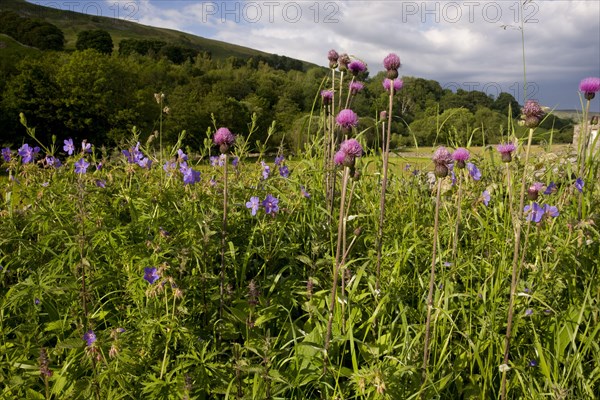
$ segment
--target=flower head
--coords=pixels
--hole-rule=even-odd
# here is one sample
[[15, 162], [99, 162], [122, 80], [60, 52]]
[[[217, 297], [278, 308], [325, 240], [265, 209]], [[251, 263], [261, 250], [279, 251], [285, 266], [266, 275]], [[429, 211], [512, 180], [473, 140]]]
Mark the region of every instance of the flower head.
[[60, 160], [61, 159], [56, 158], [53, 156], [46, 156], [44, 160], [44, 164], [48, 167], [60, 168], [59, 167], [63, 165], [62, 164]]
[[254, 196], [250, 198], [251, 199], [247, 202], [246, 203], [246, 208], [247, 208], [251, 210], [251, 215], [254, 216], [255, 216], [260, 206], [260, 201], [258, 197]]
[[270, 175], [270, 166], [269, 166], [263, 161], [261, 161], [262, 171], [262, 179], [264, 180], [268, 179], [269, 175]]
[[352, 95], [356, 95], [359, 92], [364, 88], [364, 84], [362, 82], [356, 81], [352, 81], [349, 85], [349, 89]]
[[539, 182], [535, 182], [528, 188], [527, 193], [528, 199], [533, 200], [537, 200], [539, 192], [543, 189], [543, 183]]
[[339, 56], [339, 55], [336, 50], [332, 49], [328, 52], [328, 53], [327, 57], [329, 61], [329, 67], [331, 68], [335, 68], [337, 67], [337, 63]]
[[486, 190], [484, 190], [482, 194], [482, 199], [485, 206], [488, 206], [491, 198], [490, 193]]
[[525, 105], [521, 110], [522, 114], [522, 118], [525, 122], [525, 125], [530, 128], [534, 128], [538, 126], [544, 114], [544, 112], [542, 108], [538, 102], [534, 100], [528, 100]]
[[24, 164], [31, 163], [34, 159], [36, 154], [39, 153], [40, 149], [38, 146], [32, 147], [34, 148], [30, 147], [27, 143], [25, 143], [18, 149], [18, 153], [22, 158], [22, 163]]
[[309, 198], [311, 197], [310, 193], [307, 192], [304, 186], [301, 186], [300, 189], [301, 189], [301, 193], [305, 198]]
[[555, 193], [557, 190], [557, 186], [554, 182], [550, 182], [546, 188], [544, 192], [545, 195], [547, 195]]
[[401, 65], [400, 59], [395, 53], [391, 53], [383, 59], [383, 63], [384, 67], [387, 71], [386, 77], [390, 79], [394, 79], [398, 77], [398, 70]]
[[221, 153], [226, 153], [231, 145], [235, 142], [235, 135], [233, 135], [229, 129], [222, 127], [215, 132], [214, 137], [214, 143], [220, 147]]
[[544, 214], [554, 218], [559, 216], [559, 212], [557, 207], [555, 206], [551, 206], [547, 204], [543, 204]]
[[82, 142], [82, 152], [85, 153], [91, 153], [91, 144], [87, 142], [88, 141], [84, 139]]
[[201, 173], [187, 166], [187, 163], [182, 163], [180, 166], [180, 172], [182, 173], [183, 177], [183, 181], [184, 185], [193, 184], [199, 182], [201, 178]]
[[342, 150], [340, 150], [334, 154], [334, 163], [337, 165], [342, 165], [344, 162], [346, 155]]
[[188, 160], [188, 156], [184, 153], [182, 149], [178, 149], [177, 152], [178, 156], [178, 160], [179, 162], [183, 161], [187, 161]]
[[152, 161], [147, 157], [145, 157], [143, 158], [136, 163], [142, 168], [149, 169], [151, 168]]
[[362, 61], [356, 60], [352, 60], [348, 65], [348, 70], [355, 76], [362, 72], [366, 71], [366, 66]]
[[358, 117], [356, 113], [350, 109], [342, 109], [336, 117], [336, 123], [343, 128], [348, 129], [352, 127], [356, 127], [358, 124]]
[[330, 104], [333, 98], [333, 91], [329, 90], [322, 90], [320, 94], [321, 94], [323, 105], [326, 106]]
[[531, 204], [533, 205], [526, 205], [523, 210], [526, 216], [527, 220], [532, 222], [539, 223], [542, 219], [544, 215], [545, 211], [538, 203], [535, 202]]
[[443, 146], [439, 146], [436, 150], [433, 155], [432, 159], [435, 165], [435, 169], [434, 172], [437, 177], [442, 178], [447, 176], [449, 172], [448, 164], [452, 161], [452, 157], [450, 152]]
[[[393, 79], [393, 83], [394, 93], [398, 93], [403, 86], [403, 81], [400, 79]], [[385, 78], [382, 83], [383, 86], [386, 91], [389, 92], [391, 87], [392, 81], [391, 79], [387, 78]]]
[[75, 163], [75, 173], [80, 174], [85, 174], [90, 164], [83, 158], [80, 159], [80, 160]]
[[289, 169], [286, 165], [283, 165], [279, 166], [279, 174], [284, 178], [288, 178], [290, 173]]
[[140, 143], [138, 141], [135, 146], [130, 148], [127, 150], [122, 150], [122, 154], [126, 157], [128, 162], [132, 164], [138, 163], [138, 162], [144, 158], [144, 157], [143, 153], [139, 150]]
[[475, 164], [471, 163], [466, 163], [466, 166], [470, 176], [476, 181], [478, 181], [481, 179], [482, 175], [480, 171]]
[[512, 161], [512, 152], [516, 151], [516, 147], [513, 143], [509, 142], [510, 143], [503, 143], [497, 146], [497, 150], [501, 153], [502, 161], [507, 163]]
[[93, 330], [88, 330], [83, 336], [83, 340], [85, 341], [87, 346], [90, 347], [96, 342], [97, 338]]
[[338, 56], [338, 69], [341, 71], [346, 71], [348, 68], [348, 66], [351, 61], [349, 56], [345, 53], [342, 54]]
[[144, 279], [151, 284], [152, 284], [157, 281], [160, 277], [156, 267], [145, 267], [144, 270], [144, 275], [143, 279]]
[[5, 162], [7, 162], [7, 163], [11, 161], [11, 157], [12, 153], [10, 149], [11, 148], [6, 147], [1, 149], [2, 156]]
[[263, 199], [262, 205], [265, 209], [265, 213], [268, 214], [273, 215], [279, 211], [279, 207], [278, 206], [279, 200], [271, 195], [272, 194], [268, 194], [265, 199], [264, 201]]
[[68, 155], [72, 155], [74, 153], [75, 149], [73, 142], [74, 141], [70, 138], [63, 141], [64, 143], [63, 149]]
[[585, 184], [582, 178], [577, 178], [574, 185], [575, 185], [575, 188], [581, 193], [583, 192], [584, 184]]
[[361, 157], [363, 151], [362, 147], [359, 142], [355, 139], [351, 138], [344, 141], [340, 146], [340, 150], [344, 151], [345, 153], [350, 155], [354, 157]]
[[588, 100], [594, 99], [596, 92], [600, 91], [600, 78], [596, 77], [588, 77], [581, 81], [579, 86], [579, 90], [584, 93], [584, 97]]
[[462, 148], [458, 148], [453, 152], [452, 157], [455, 162], [456, 160], [457, 167], [460, 168], [464, 168], [466, 165], [465, 160], [469, 159], [470, 155], [469, 151], [467, 149], [460, 147]]
[[284, 162], [285, 158], [283, 155], [279, 155], [275, 158], [274, 162], [276, 166], [279, 166]]

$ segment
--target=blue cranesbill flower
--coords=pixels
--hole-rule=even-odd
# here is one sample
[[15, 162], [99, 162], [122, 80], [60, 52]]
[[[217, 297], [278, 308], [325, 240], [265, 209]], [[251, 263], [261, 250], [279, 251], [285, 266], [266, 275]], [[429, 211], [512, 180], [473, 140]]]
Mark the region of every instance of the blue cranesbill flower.
[[152, 161], [147, 157], [145, 157], [143, 158], [136, 163], [142, 168], [146, 169], [150, 169], [151, 167]]
[[85, 153], [91, 153], [91, 144], [86, 141], [88, 140], [83, 140], [82, 143], [82, 151]]
[[86, 343], [87, 346], [90, 347], [96, 342], [97, 338], [93, 330], [90, 329], [83, 335], [83, 339]]
[[126, 156], [129, 163], [133, 164], [137, 163], [144, 158], [144, 157], [143, 153], [139, 150], [140, 143], [138, 141], [137, 143], [134, 147], [130, 148], [127, 150], [122, 150], [122, 154]]
[[304, 186], [299, 187], [301, 188], [301, 192], [302, 196], [303, 196], [308, 199], [312, 197], [311, 196], [310, 193], [307, 192]]
[[574, 184], [576, 189], [581, 193], [583, 192], [584, 184], [585, 184], [582, 178], [577, 178], [577, 179]]
[[265, 213], [273, 215], [279, 211], [279, 207], [278, 206], [279, 200], [270, 194], [268, 194], [265, 199], [264, 201], [263, 199], [262, 205], [265, 209]]
[[536, 202], [534, 202], [530, 205], [526, 205], [523, 210], [526, 216], [527, 216], [527, 220], [532, 222], [539, 223], [542, 219], [544, 215], [545, 211], [543, 207], [542, 207]]
[[144, 279], [151, 284], [152, 284], [157, 281], [160, 277], [156, 267], [147, 267], [143, 269], [145, 273], [143, 279]]
[[467, 170], [468, 170], [470, 175], [474, 180], [478, 181], [481, 179], [482, 175], [480, 171], [476, 166], [475, 164], [468, 162], [470, 163], [466, 163]]
[[45, 165], [49, 167], [59, 168], [62, 164], [60, 160], [59, 159], [52, 156], [46, 156], [44, 160]]
[[246, 208], [250, 209], [252, 214], [250, 215], [255, 216], [260, 206], [260, 201], [258, 197], [254, 196], [253, 195], [247, 203], [246, 201]]
[[545, 204], [543, 205], [544, 213], [545, 215], [549, 215], [550, 217], [554, 217], [554, 218], [559, 216], [559, 212], [557, 207], [555, 206], [551, 206], [547, 204]]
[[270, 166], [269, 166], [263, 161], [261, 161], [262, 171], [262, 179], [265, 180], [270, 176]]
[[484, 190], [482, 194], [482, 199], [485, 206], [488, 206], [489, 202], [491, 198], [490, 193], [486, 190]]
[[275, 158], [274, 162], [276, 166], [280, 166], [283, 162], [285, 159], [283, 155], [279, 155]]
[[63, 150], [69, 155], [72, 155], [75, 151], [75, 149], [73, 141], [70, 137], [69, 139], [66, 139], [62, 142], [64, 142]]
[[80, 160], [75, 163], [75, 173], [80, 174], [85, 174], [90, 164], [83, 158], [80, 159]]
[[18, 149], [18, 153], [22, 158], [22, 163], [24, 164], [31, 163], [34, 159], [36, 154], [39, 153], [40, 149], [38, 146], [33, 147], [33, 148], [26, 143]]
[[544, 192], [545, 195], [547, 195], [555, 193], [557, 190], [557, 186], [552, 180], [547, 186]]
[[283, 165], [279, 167], [279, 172], [280, 176], [285, 177], [283, 178], [288, 178], [290, 173], [289, 168], [285, 165]]
[[5, 162], [10, 162], [12, 157], [12, 153], [10, 149], [11, 148], [6, 147], [1, 150], [2, 156]]

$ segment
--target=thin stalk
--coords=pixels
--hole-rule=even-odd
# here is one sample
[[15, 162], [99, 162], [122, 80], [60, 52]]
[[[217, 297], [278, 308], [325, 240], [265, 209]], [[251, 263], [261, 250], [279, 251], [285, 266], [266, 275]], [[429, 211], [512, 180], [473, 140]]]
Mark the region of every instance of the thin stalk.
[[[587, 137], [588, 129], [588, 119], [590, 104], [590, 100], [587, 100], [586, 107], [583, 116], [583, 123], [580, 131], [579, 140], [581, 149], [580, 158], [579, 178], [585, 181], [585, 164], [587, 149], [588, 135]], [[582, 219], [583, 197], [583, 191], [578, 194], [578, 219], [581, 220]]]
[[380, 274], [382, 253], [383, 231], [383, 227], [385, 215], [385, 200], [387, 188], [388, 174], [389, 151], [390, 143], [391, 131], [392, 113], [393, 107], [394, 85], [391, 81], [390, 88], [390, 92], [388, 110], [388, 114], [387, 135], [385, 132], [385, 124], [382, 132], [385, 136], [385, 140], [382, 141], [383, 149], [383, 166], [380, 201], [380, 211], [377, 238], [377, 254], [376, 277], [376, 291], [380, 291]]
[[[166, 365], [168, 352], [168, 348], [171, 337], [171, 332], [172, 332], [171, 328], [168, 328], [167, 337], [161, 367], [161, 371], [159, 379], [162, 379], [166, 369]], [[168, 318], [168, 304], [167, 289], [164, 290], [165, 295], [165, 299], [166, 315]]]
[[[529, 132], [524, 164], [524, 168], [521, 182], [519, 207], [513, 217], [513, 221], [515, 232], [515, 240], [513, 253], [512, 272], [510, 294], [505, 341], [505, 347], [504, 351], [503, 364], [508, 364], [512, 327], [514, 312], [514, 305], [518, 280], [518, 274], [520, 265], [519, 260], [519, 253], [521, 237], [523, 212], [525, 196], [526, 170], [528, 163], [533, 133], [534, 128], [530, 128]], [[506, 399], [506, 368], [502, 372], [501, 395], [501, 400]]]
[[325, 374], [327, 370], [327, 354], [330, 342], [335, 307], [337, 287], [342, 249], [343, 230], [344, 222], [345, 196], [346, 198], [347, 185], [349, 174], [349, 168], [344, 166], [344, 170], [342, 184], [342, 190], [340, 198], [340, 208], [338, 224], [338, 231], [335, 264], [333, 274], [332, 291], [331, 291], [329, 315], [324, 347], [325, 351], [324, 370]]
[[433, 297], [435, 286], [435, 270], [439, 224], [439, 211], [441, 200], [441, 193], [442, 179], [438, 178], [437, 181], [437, 190], [434, 220], [434, 230], [433, 243], [431, 267], [429, 289], [427, 300], [427, 314], [425, 332], [425, 342], [422, 370], [422, 379], [423, 383], [426, 381], [428, 373], [429, 349], [430, 335], [431, 313], [433, 306]]
[[459, 227], [461, 219], [461, 213], [462, 191], [462, 169], [459, 169], [456, 171], [458, 183], [457, 202], [457, 215], [456, 219], [454, 236], [453, 240], [452, 259], [454, 260], [456, 255], [458, 240], [459, 231]]
[[224, 295], [225, 264], [225, 249], [226, 243], [227, 221], [227, 216], [228, 178], [228, 158], [227, 153], [224, 153], [225, 157], [224, 162], [224, 171], [223, 208], [222, 230], [221, 235], [221, 260], [220, 283], [220, 298], [219, 317], [221, 320], [223, 315]]

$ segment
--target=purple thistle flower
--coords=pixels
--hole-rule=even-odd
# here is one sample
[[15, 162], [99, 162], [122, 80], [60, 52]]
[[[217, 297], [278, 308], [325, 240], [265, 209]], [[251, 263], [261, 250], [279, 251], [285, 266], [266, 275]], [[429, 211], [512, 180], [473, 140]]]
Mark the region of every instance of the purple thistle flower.
[[582, 178], [577, 178], [574, 185], [577, 190], [581, 193], [583, 192], [584, 184], [585, 184]]
[[351, 62], [350, 58], [347, 53], [342, 53], [344, 54], [339, 55], [337, 62], [338, 62], [338, 69], [341, 71], [346, 71], [349, 63]]
[[[403, 86], [403, 81], [400, 79], [394, 79], [393, 81], [394, 93], [398, 93]], [[388, 93], [390, 90], [392, 80], [388, 78], [385, 78], [382, 83], [383, 87]]]
[[535, 202], [531, 204], [533, 205], [526, 205], [523, 210], [526, 216], [527, 216], [527, 220], [532, 222], [539, 223], [542, 219], [544, 215], [545, 211], [538, 203]]
[[383, 63], [385, 69], [389, 71], [392, 70], [397, 70], [401, 65], [400, 59], [396, 54], [392, 53], [389, 54], [389, 55], [384, 58]]
[[275, 158], [274, 162], [276, 166], [280, 166], [283, 162], [285, 159], [283, 155], [279, 155]]
[[332, 49], [328, 51], [327, 57], [330, 62], [330, 68], [335, 68], [335, 66], [331, 66], [331, 63], [337, 63], [339, 56], [339, 55], [336, 50]]
[[543, 184], [540, 182], [535, 182], [528, 188], [527, 193], [528, 199], [533, 200], [537, 200], [539, 192], [539, 191], [543, 189]]
[[357, 60], [352, 60], [348, 65], [348, 70], [355, 76], [363, 72], [367, 69], [365, 64], [361, 61]]
[[36, 154], [39, 153], [40, 149], [38, 146], [32, 147], [34, 148], [31, 147], [26, 143], [18, 149], [18, 153], [22, 158], [22, 163], [24, 164], [31, 163], [34, 159]]
[[148, 284], [152, 284], [161, 277], [159, 275], [156, 267], [145, 267], [144, 270], [144, 275], [143, 279], [150, 283]]
[[220, 147], [221, 153], [226, 153], [231, 145], [235, 142], [235, 135], [232, 134], [230, 130], [224, 127], [220, 127], [214, 135], [214, 143]]
[[588, 77], [581, 81], [579, 86], [579, 90], [584, 93], [584, 97], [588, 100], [592, 100], [595, 96], [596, 92], [600, 91], [600, 78], [596, 77]]
[[502, 157], [502, 161], [507, 163], [511, 161], [512, 161], [512, 152], [516, 151], [516, 146], [512, 143], [508, 143], [504, 144], [504, 143], [497, 146], [497, 149], [499, 153], [500, 151]]
[[6, 147], [1, 150], [2, 156], [5, 162], [7, 162], [7, 163], [11, 161], [11, 157], [12, 153], [10, 149], [11, 148]]
[[88, 141], [84, 139], [82, 142], [82, 152], [87, 153], [91, 153], [91, 144], [86, 142]]
[[260, 206], [260, 201], [258, 197], [254, 196], [253, 195], [247, 203], [246, 201], [246, 208], [250, 209], [252, 214], [250, 215], [255, 216]]
[[350, 109], [342, 109], [336, 117], [336, 123], [343, 128], [348, 129], [352, 127], [356, 127], [358, 124], [358, 118], [357, 114]]
[[522, 118], [524, 121], [526, 127], [533, 128], [537, 127], [544, 114], [544, 112], [538, 102], [534, 100], [528, 100], [525, 105], [521, 110], [522, 114]]
[[261, 161], [262, 171], [262, 179], [265, 180], [270, 176], [270, 167], [263, 161]]
[[545, 195], [553, 194], [554, 193], [557, 191], [557, 186], [554, 182], [550, 182], [550, 183], [546, 188], [544, 192]]
[[83, 336], [83, 340], [85, 341], [87, 346], [90, 347], [96, 342], [97, 338], [93, 330], [88, 330]]
[[340, 150], [345, 151], [343, 152], [354, 157], [361, 157], [363, 151], [362, 147], [359, 142], [355, 139], [351, 138], [344, 141], [340, 146]]
[[323, 105], [326, 106], [330, 104], [333, 98], [333, 91], [329, 90], [322, 90], [320, 94], [321, 94]]
[[468, 150], [464, 148], [460, 147], [455, 150], [452, 155], [453, 160], [455, 160], [458, 168], [464, 168], [466, 165], [466, 160], [468, 160], [470, 156], [470, 154]]
[[279, 200], [271, 195], [272, 194], [268, 194], [265, 199], [264, 201], [263, 199], [262, 205], [265, 209], [265, 213], [268, 214], [273, 215], [279, 211], [279, 207], [278, 206]]
[[446, 147], [442, 146], [441, 146], [437, 148], [432, 157], [433, 162], [436, 164], [442, 164], [446, 165], [452, 162], [452, 156], [451, 154], [447, 149]]
[[486, 190], [484, 190], [482, 194], [482, 199], [485, 206], [488, 206], [491, 198], [490, 193]]
[[342, 165], [345, 159], [346, 155], [342, 150], [340, 150], [334, 154], [334, 163], [337, 165]]
[[555, 218], [559, 216], [559, 212], [557, 207], [555, 206], [551, 206], [547, 204], [544, 204], [543, 206], [544, 214], [548, 215], [551, 217]]
[[72, 155], [74, 153], [75, 149], [73, 142], [74, 141], [70, 138], [63, 141], [64, 143], [63, 149], [68, 155]]
[[90, 164], [83, 158], [80, 159], [80, 160], [75, 163], [75, 173], [80, 174], [85, 174]]
[[364, 84], [362, 82], [356, 81], [351, 81], [349, 85], [349, 89], [352, 95], [356, 95], [359, 92], [364, 88]]
[[279, 167], [279, 174], [284, 178], [288, 178], [290, 173], [289, 168], [285, 165], [283, 165]]

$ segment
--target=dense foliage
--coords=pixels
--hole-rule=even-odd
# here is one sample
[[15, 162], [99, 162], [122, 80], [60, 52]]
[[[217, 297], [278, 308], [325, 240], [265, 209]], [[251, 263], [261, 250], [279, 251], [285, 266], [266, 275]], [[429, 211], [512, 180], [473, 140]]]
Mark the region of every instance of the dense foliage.
[[82, 51], [80, 50], [92, 49], [96, 50], [101, 53], [106, 54], [111, 54], [113, 50], [113, 42], [110, 33], [104, 30], [88, 30], [79, 32], [77, 36], [76, 49]]
[[10, 11], [0, 11], [0, 32], [8, 35], [26, 45], [38, 48], [42, 50], [62, 50], [64, 46], [64, 34], [59, 28], [52, 24], [42, 20], [22, 17], [15, 13]]

